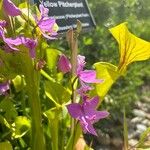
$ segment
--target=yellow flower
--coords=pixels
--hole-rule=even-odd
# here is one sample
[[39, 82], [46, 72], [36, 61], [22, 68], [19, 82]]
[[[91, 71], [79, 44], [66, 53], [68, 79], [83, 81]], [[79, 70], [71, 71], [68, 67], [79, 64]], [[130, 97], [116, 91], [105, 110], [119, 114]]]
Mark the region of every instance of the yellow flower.
[[92, 92], [99, 95], [102, 100], [113, 84], [120, 76], [124, 75], [127, 69], [128, 65], [132, 63], [132, 62], [145, 60], [150, 58], [150, 42], [148, 42], [137, 37], [131, 33], [129, 31], [126, 25], [127, 24], [126, 22], [110, 29], [110, 31], [114, 37], [117, 41], [119, 45], [119, 50], [120, 56], [119, 65], [117, 66], [113, 66], [115, 65], [105, 62], [98, 62], [94, 64], [95, 69], [96, 67], [97, 78], [100, 79], [104, 79], [104, 82], [99, 84], [96, 84], [96, 91]]
[[131, 33], [129, 31], [126, 25], [127, 23], [125, 22], [115, 27], [110, 29], [110, 31], [114, 37], [117, 41], [119, 45], [119, 50], [120, 56], [119, 67], [118, 65], [119, 72], [123, 72], [126, 71], [127, 66], [131, 63], [136, 61], [140, 61], [145, 60], [150, 58], [150, 42], [148, 42], [137, 37]]

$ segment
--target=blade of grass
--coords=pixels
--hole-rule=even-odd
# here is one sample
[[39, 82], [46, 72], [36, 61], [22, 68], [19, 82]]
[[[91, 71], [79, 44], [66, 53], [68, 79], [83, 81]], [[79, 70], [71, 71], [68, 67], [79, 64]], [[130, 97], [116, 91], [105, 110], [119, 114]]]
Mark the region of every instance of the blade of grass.
[[123, 124], [124, 128], [124, 150], [128, 150], [129, 145], [128, 144], [128, 129], [127, 125], [126, 112], [124, 107], [124, 120], [123, 118], [124, 122]]

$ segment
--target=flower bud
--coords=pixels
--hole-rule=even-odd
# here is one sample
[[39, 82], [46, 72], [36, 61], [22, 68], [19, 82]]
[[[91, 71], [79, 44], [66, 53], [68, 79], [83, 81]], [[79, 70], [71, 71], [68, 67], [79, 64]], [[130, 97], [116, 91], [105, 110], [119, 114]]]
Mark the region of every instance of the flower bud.
[[58, 70], [64, 73], [70, 72], [71, 70], [71, 64], [69, 60], [66, 56], [62, 54], [59, 59], [58, 64]]
[[10, 89], [9, 85], [9, 81], [7, 81], [3, 83], [0, 83], [0, 95], [5, 95], [8, 90]]
[[35, 69], [39, 71], [40, 70], [45, 66], [46, 62], [42, 59], [40, 59], [37, 63], [35, 67], [37, 68]]

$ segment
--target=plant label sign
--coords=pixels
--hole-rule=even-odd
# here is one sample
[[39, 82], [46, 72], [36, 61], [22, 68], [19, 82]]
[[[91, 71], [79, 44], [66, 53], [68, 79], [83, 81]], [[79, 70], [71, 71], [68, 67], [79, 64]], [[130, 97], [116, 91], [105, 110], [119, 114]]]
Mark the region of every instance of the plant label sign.
[[[88, 6], [87, 0], [43, 0], [43, 3], [45, 7], [49, 9], [49, 16], [55, 18], [57, 23], [59, 27], [59, 31], [57, 32], [61, 33], [65, 32], [69, 29], [71, 28], [76, 29], [77, 24], [76, 26], [77, 20], [78, 20], [82, 23], [82, 27], [84, 31], [89, 31], [89, 29], [97, 27], [96, 26], [96, 25], [92, 15]], [[35, 3], [39, 3], [39, 0], [34, 0]]]

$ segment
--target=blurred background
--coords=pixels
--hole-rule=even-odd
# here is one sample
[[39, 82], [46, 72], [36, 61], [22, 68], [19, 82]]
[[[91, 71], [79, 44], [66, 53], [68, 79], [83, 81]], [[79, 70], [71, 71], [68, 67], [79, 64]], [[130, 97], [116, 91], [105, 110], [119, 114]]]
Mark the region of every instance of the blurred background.
[[[129, 66], [128, 71], [125, 77], [120, 78], [113, 86], [106, 97], [104, 103], [100, 107], [100, 109], [107, 109], [110, 113], [110, 117], [107, 119], [101, 121], [95, 125], [99, 134], [98, 139], [88, 135], [85, 135], [86, 140], [94, 146], [94, 149], [101, 150], [99, 149], [106, 150], [121, 150], [123, 143], [123, 110], [125, 106], [127, 117], [129, 135], [128, 136], [129, 140], [129, 144], [134, 147], [139, 139], [142, 132], [146, 130], [150, 125], [150, 60], [143, 62], [137, 62]], [[118, 44], [109, 32], [108, 29], [123, 22], [128, 22], [128, 26], [130, 31], [137, 36], [145, 40], [150, 41], [150, 0], [88, 0], [89, 6], [95, 19], [97, 25], [96, 29], [84, 34], [80, 36], [79, 43], [79, 49], [80, 53], [86, 56], [87, 65], [92, 66], [95, 62], [102, 61], [106, 61], [115, 64], [115, 65], [119, 63], [119, 58]], [[54, 45], [59, 49], [66, 51], [67, 47], [67, 43], [63, 41], [58, 41], [62, 43]]]

